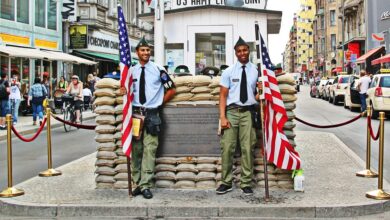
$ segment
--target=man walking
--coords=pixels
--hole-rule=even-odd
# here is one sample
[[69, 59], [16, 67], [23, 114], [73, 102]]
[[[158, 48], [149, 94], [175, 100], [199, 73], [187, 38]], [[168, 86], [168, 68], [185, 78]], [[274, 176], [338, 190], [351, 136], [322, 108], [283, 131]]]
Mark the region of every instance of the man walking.
[[366, 101], [367, 95], [367, 91], [371, 82], [371, 80], [368, 74], [367, 75], [365, 70], [361, 70], [360, 74], [360, 78], [358, 83], [358, 87], [361, 104], [361, 112], [363, 112], [366, 110], [367, 106]]
[[235, 46], [235, 54], [238, 60], [234, 65], [226, 69], [222, 74], [220, 85], [220, 115], [221, 127], [223, 130], [223, 134], [221, 138], [222, 162], [222, 183], [216, 190], [216, 194], [223, 194], [232, 190], [232, 183], [233, 177], [232, 172], [233, 160], [238, 138], [241, 148], [241, 172], [240, 187], [245, 195], [252, 195], [253, 191], [251, 185], [253, 170], [253, 148], [256, 142], [256, 134], [253, 126], [252, 113], [259, 98], [256, 92], [256, 86], [258, 74], [257, 68], [254, 64], [249, 62], [249, 53], [250, 55], [249, 45], [240, 37]]
[[7, 80], [7, 75], [4, 73], [1, 74], [0, 85], [0, 128], [1, 130], [5, 130], [6, 128], [5, 121], [5, 117], [9, 112], [9, 100], [10, 88], [9, 83]]
[[137, 184], [137, 188], [131, 193], [135, 196], [142, 194], [144, 198], [151, 199], [153, 196], [150, 190], [152, 186], [152, 179], [154, 172], [156, 151], [159, 143], [158, 136], [160, 129], [161, 120], [159, 116], [160, 107], [174, 97], [176, 92], [174, 83], [170, 78], [163, 67], [159, 66], [150, 60], [150, 46], [146, 40], [143, 37], [136, 47], [136, 52], [140, 62], [132, 68], [133, 80], [133, 92], [134, 96], [133, 105], [134, 113], [140, 114], [145, 116], [145, 121], [142, 134], [141, 139], [137, 141], [133, 139], [132, 160], [131, 164], [133, 181]]

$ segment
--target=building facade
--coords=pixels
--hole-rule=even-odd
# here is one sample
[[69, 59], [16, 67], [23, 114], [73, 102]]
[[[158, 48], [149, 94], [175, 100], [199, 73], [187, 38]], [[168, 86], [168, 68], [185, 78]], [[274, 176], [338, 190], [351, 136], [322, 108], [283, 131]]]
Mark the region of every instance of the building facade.
[[284, 71], [290, 73], [296, 72], [298, 54], [297, 53], [297, 18], [295, 15], [293, 19], [293, 24], [290, 30], [289, 35], [289, 39], [286, 45], [285, 50], [283, 54], [284, 66]]

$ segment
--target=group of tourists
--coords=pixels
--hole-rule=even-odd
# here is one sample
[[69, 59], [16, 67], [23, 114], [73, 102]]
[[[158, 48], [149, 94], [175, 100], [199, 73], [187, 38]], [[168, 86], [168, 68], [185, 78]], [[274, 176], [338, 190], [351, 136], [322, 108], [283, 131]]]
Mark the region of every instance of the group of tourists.
[[[237, 139], [241, 148], [241, 171], [240, 188], [245, 195], [252, 195], [253, 191], [251, 185], [253, 174], [253, 161], [252, 154], [256, 141], [256, 134], [252, 118], [255, 107], [259, 100], [259, 95], [256, 91], [256, 88], [261, 89], [261, 83], [257, 83], [258, 75], [257, 69], [255, 65], [249, 61], [250, 48], [248, 44], [240, 37], [234, 48], [238, 62], [225, 70], [221, 76], [219, 108], [221, 125], [223, 132], [221, 136], [222, 182], [216, 190], [216, 194], [223, 194], [232, 191], [233, 176], [232, 173], [234, 152], [237, 145]], [[176, 92], [174, 83], [163, 67], [159, 66], [150, 60], [150, 45], [143, 37], [136, 47], [136, 53], [139, 59], [139, 63], [131, 68], [133, 79], [133, 90], [134, 98], [132, 103], [134, 113], [145, 116], [144, 124], [140, 140], [133, 140], [131, 171], [132, 180], [137, 186], [132, 192], [133, 196], [142, 195], [146, 199], [150, 199], [154, 196], [150, 190], [155, 167], [156, 152], [159, 143], [158, 136], [160, 129], [161, 120], [159, 112], [164, 104], [174, 97]], [[122, 94], [127, 93], [126, 88], [121, 88]]]

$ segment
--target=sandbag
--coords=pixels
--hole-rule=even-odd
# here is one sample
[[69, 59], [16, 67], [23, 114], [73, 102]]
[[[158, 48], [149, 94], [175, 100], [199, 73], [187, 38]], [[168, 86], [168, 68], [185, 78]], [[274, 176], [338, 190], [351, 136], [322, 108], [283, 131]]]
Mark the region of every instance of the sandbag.
[[281, 93], [284, 94], [294, 94], [296, 93], [295, 86], [294, 86], [287, 84], [280, 84], [278, 85]]
[[291, 121], [287, 121], [283, 127], [283, 129], [288, 130], [293, 130], [291, 129], [295, 128], [296, 124], [295, 123]]
[[191, 93], [197, 94], [198, 93], [210, 93], [212, 91], [209, 87], [205, 86], [199, 86], [201, 87], [196, 87], [191, 90]]
[[114, 168], [115, 173], [116, 172], [119, 173], [127, 173], [127, 164], [120, 164], [118, 165]]
[[96, 163], [95, 161], [95, 166], [104, 166], [113, 167], [115, 164], [114, 160], [110, 159], [97, 159]]
[[118, 140], [115, 142], [116, 146], [117, 146], [121, 148], [122, 148], [122, 141], [120, 140]]
[[120, 132], [116, 132], [114, 135], [114, 139], [116, 139], [117, 140], [122, 138], [122, 133]]
[[115, 175], [114, 178], [116, 181], [128, 181], [128, 174], [126, 173], [119, 173]]
[[283, 102], [295, 102], [297, 99], [297, 97], [293, 94], [282, 94], [282, 98]]
[[98, 150], [97, 155], [96, 157], [99, 159], [112, 160], [116, 158], [117, 158], [117, 156], [114, 152], [110, 151], [99, 151]]
[[287, 138], [292, 139], [293, 139], [297, 136], [296, 135], [293, 131], [287, 130], [284, 131], [284, 132]]
[[197, 163], [199, 164], [204, 163], [209, 164], [213, 164], [217, 163], [217, 162], [219, 158], [217, 157], [198, 157], [197, 159]]
[[127, 164], [127, 157], [125, 156], [119, 156], [114, 160], [115, 164]]
[[287, 114], [288, 120], [291, 120], [295, 118], [295, 113], [292, 111], [288, 111], [286, 112]]
[[222, 172], [222, 166], [221, 165], [217, 165], [216, 168], [216, 169], [218, 173]]
[[114, 142], [114, 135], [110, 134], [99, 134], [95, 137], [95, 141], [101, 143]]
[[176, 94], [187, 93], [191, 92], [192, 88], [193, 89], [192, 87], [184, 86], [180, 86], [176, 88]]
[[94, 96], [99, 97], [107, 96], [110, 97], [114, 97], [116, 96], [113, 89], [109, 88], [103, 88], [95, 90], [94, 95]]
[[211, 77], [209, 76], [202, 75], [198, 75], [193, 77], [193, 81], [191, 85], [194, 87], [204, 86], [208, 86], [211, 82]]
[[179, 87], [184, 85], [188, 85], [192, 84], [193, 80], [193, 76], [182, 76], [180, 77], [176, 77], [172, 79], [176, 87]]
[[291, 181], [293, 180], [291, 175], [289, 174], [277, 174], [276, 176], [278, 181]]
[[188, 100], [193, 101], [206, 101], [211, 100], [213, 99], [213, 95], [212, 95], [208, 93], [200, 93], [196, 94]]
[[115, 131], [115, 126], [109, 125], [97, 125], [95, 129], [95, 132], [99, 134], [113, 134]]
[[117, 105], [122, 104], [123, 104], [123, 96], [119, 96], [115, 98], [115, 102]]
[[123, 124], [121, 123], [117, 125], [115, 131], [121, 131], [122, 129]]
[[96, 187], [98, 189], [112, 189], [114, 184], [112, 183], [97, 182]]
[[116, 173], [112, 167], [102, 166], [98, 167], [97, 167], [95, 171], [96, 174], [103, 175], [114, 176]]
[[101, 175], [97, 175], [96, 179], [95, 177], [95, 182], [102, 183], [115, 183], [114, 177], [113, 176]]
[[285, 74], [283, 75], [279, 75], [276, 77], [278, 82], [278, 84], [288, 84], [294, 86], [295, 86], [295, 81], [293, 76], [289, 74]]
[[220, 76], [215, 76], [217, 77], [213, 77], [210, 84], [209, 85], [210, 88], [214, 88], [219, 87], [221, 78]]
[[220, 91], [220, 87], [217, 87], [213, 89], [210, 94], [215, 95], [213, 96], [218, 95], [219, 95]]
[[294, 110], [296, 108], [296, 104], [293, 102], [286, 102], [285, 104], [284, 102], [285, 109], [288, 110]]
[[97, 89], [105, 88], [109, 88], [116, 89], [120, 87], [120, 82], [117, 80], [110, 78], [104, 78], [96, 82], [95, 87]]
[[116, 106], [115, 105], [114, 112], [116, 114], [122, 114], [123, 112], [123, 104], [121, 104]]
[[197, 158], [195, 157], [180, 157], [176, 158], [176, 160], [177, 164], [181, 164], [184, 163], [189, 164], [187, 163], [192, 164], [197, 162]]
[[291, 145], [291, 146], [295, 148], [297, 146], [295, 140], [291, 139], [288, 139], [288, 140]]
[[97, 147], [97, 150], [100, 151], [115, 151], [117, 147], [115, 144], [116, 143], [111, 142], [108, 142], [104, 143], [99, 143]]
[[121, 89], [116, 89], [115, 91], [114, 89], [114, 93], [116, 96], [120, 96], [121, 94]]
[[169, 101], [171, 102], [187, 101], [190, 100], [194, 95], [192, 93], [183, 93], [175, 95], [176, 96]]
[[196, 170], [200, 172], [204, 171], [207, 172], [215, 172], [216, 170], [216, 165], [214, 164], [197, 164], [195, 168]]
[[160, 172], [165, 171], [176, 172], [176, 166], [172, 164], [157, 164], [155, 168], [155, 172]]
[[117, 155], [118, 156], [126, 156], [125, 153], [124, 153], [122, 148], [117, 148], [115, 151], [115, 152]]
[[113, 186], [115, 189], [128, 189], [128, 181], [116, 181]]
[[155, 177], [156, 180], [175, 180], [175, 173], [173, 172], [164, 171], [162, 172], [157, 172], [154, 177]]
[[185, 180], [181, 180], [177, 182], [176, 182], [174, 186], [174, 188], [189, 188], [191, 189], [196, 187], [194, 186], [196, 186], [194, 181]]
[[214, 180], [216, 176], [217, 175], [213, 172], [199, 172], [196, 176], [196, 181], [212, 180]]
[[94, 111], [95, 111], [96, 114], [103, 115], [111, 115], [115, 114], [115, 111], [113, 106], [109, 105], [100, 105], [102, 106], [97, 106]]
[[159, 164], [176, 164], [176, 158], [172, 157], [160, 157], [156, 159], [156, 163]]
[[196, 179], [196, 174], [192, 172], [178, 172], [176, 175], [176, 180], [188, 180], [195, 181]]
[[112, 115], [99, 115], [95, 118], [95, 122], [100, 125], [106, 124], [107, 125], [115, 125], [115, 117]]
[[215, 177], [216, 182], [217, 181], [219, 181], [223, 178], [221, 176], [223, 175], [221, 173], [217, 173]]
[[196, 188], [203, 189], [212, 189], [216, 188], [216, 182], [213, 180], [205, 180], [207, 181], [202, 181], [196, 182]]
[[158, 188], [173, 188], [175, 184], [174, 181], [168, 180], [158, 180], [155, 182], [155, 186]]
[[194, 164], [190, 164], [182, 163], [183, 164], [179, 164], [176, 168], [177, 171], [180, 172], [195, 172], [196, 174], [197, 170], [198, 169], [196, 169]]
[[120, 114], [116, 116], [115, 119], [115, 123], [118, 124], [122, 123], [123, 119], [123, 115], [121, 114]]
[[93, 104], [97, 106], [106, 105], [114, 105], [115, 103], [115, 98], [111, 97], [99, 97], [95, 99], [93, 103]]
[[284, 189], [293, 189], [294, 187], [294, 185], [293, 181], [289, 180], [291, 181], [281, 180], [283, 181], [276, 181], [278, 187]]

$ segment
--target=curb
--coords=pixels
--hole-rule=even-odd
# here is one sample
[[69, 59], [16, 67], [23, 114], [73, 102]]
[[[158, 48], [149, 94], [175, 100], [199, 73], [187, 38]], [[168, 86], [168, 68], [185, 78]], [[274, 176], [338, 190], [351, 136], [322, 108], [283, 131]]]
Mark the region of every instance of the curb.
[[[37, 127], [35, 128], [31, 128], [26, 130], [20, 131], [19, 130], [19, 134], [23, 135], [27, 135], [36, 133], [37, 132], [39, 128]], [[63, 123], [58, 122], [51, 125], [51, 127], [52, 129], [57, 128], [63, 126]], [[0, 141], [3, 141], [7, 139], [7, 135], [6, 133], [2, 135], [0, 135]], [[88, 120], [93, 119], [97, 116], [96, 115], [93, 115], [83, 118], [83, 120]], [[12, 138], [14, 138], [13, 136]]]

